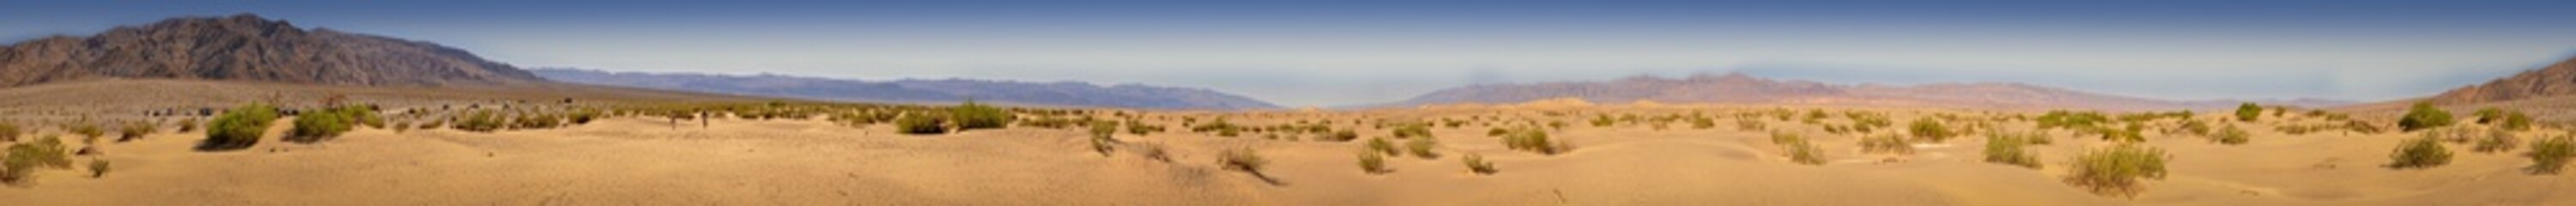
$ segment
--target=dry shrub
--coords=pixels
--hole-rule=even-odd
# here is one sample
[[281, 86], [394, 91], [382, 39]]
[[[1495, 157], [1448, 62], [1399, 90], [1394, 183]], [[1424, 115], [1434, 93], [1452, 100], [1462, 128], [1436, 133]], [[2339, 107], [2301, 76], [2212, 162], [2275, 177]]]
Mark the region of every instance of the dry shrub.
[[2113, 195], [2133, 198], [2145, 189], [2141, 180], [2150, 179], [2161, 179], [2166, 176], [2165, 163], [2167, 155], [2163, 150], [2141, 146], [2134, 144], [2124, 143], [2114, 146], [2090, 151], [2076, 158], [2069, 175], [2065, 181], [2070, 184], [2086, 188], [2093, 193], [2101, 195]]

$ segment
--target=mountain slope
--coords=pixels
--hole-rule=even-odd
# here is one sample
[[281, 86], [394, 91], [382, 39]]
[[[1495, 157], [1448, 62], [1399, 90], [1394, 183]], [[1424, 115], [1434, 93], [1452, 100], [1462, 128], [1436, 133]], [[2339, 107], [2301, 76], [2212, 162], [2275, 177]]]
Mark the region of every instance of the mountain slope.
[[[1811, 81], [1766, 79], [1742, 74], [1715, 75], [1702, 74], [1680, 79], [1668, 79], [1652, 77], [1633, 77], [1603, 82], [1554, 82], [1548, 83], [1477, 85], [1440, 90], [1395, 104], [1401, 106], [1465, 103], [1512, 103], [1564, 97], [1578, 98], [1592, 102], [1617, 103], [1644, 101], [1667, 103], [1780, 104], [1859, 106], [1905, 106], [1986, 109], [2078, 109], [2123, 110], [2211, 109], [2232, 107], [2239, 101], [2169, 101], [2100, 94], [2012, 83], [1949, 83], [1902, 86], [1868, 84], [1860, 85], [1834, 85]], [[2340, 102], [2302, 99], [2289, 101], [2256, 101], [2268, 103], [2283, 103], [2300, 106], [2329, 106]]]
[[55, 36], [0, 46], [0, 87], [13, 87], [61, 81], [109, 78], [230, 80], [308, 84], [379, 86], [432, 86], [510, 84], [543, 81], [531, 74], [508, 65], [484, 60], [464, 51], [428, 43], [323, 29], [305, 30], [284, 21], [264, 19], [249, 13], [223, 17], [181, 17], [145, 25], [119, 27], [88, 37]]
[[984, 101], [1037, 105], [1163, 109], [1192, 109], [1229, 110], [1278, 108], [1272, 104], [1241, 96], [1204, 89], [1149, 86], [1132, 84], [1105, 86], [1076, 82], [1041, 83], [960, 79], [928, 80], [909, 79], [880, 82], [774, 75], [741, 76], [677, 73], [612, 72], [577, 69], [543, 68], [534, 70], [535, 74], [551, 80], [578, 83], [746, 95], [855, 101], [933, 103], [957, 102], [969, 99]]
[[2430, 98], [2434, 102], [2444, 104], [2480, 103], [2518, 100], [2557, 96], [2576, 95], [2576, 58], [2570, 58], [2543, 68], [2527, 71], [2479, 85], [2473, 85], [2448, 91]]

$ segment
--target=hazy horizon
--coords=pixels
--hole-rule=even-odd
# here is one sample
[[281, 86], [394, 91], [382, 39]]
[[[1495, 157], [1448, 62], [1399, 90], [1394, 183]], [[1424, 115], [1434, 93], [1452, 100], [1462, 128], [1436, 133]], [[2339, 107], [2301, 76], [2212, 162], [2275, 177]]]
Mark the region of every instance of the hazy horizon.
[[2018, 82], [2109, 94], [2173, 100], [2319, 98], [2372, 101], [2423, 96], [2508, 75], [2576, 55], [2576, 27], [2563, 27], [2576, 4], [2556, 2], [2262, 2], [2049, 3], [1631, 2], [1592, 4], [1558, 2], [1254, 3], [1132, 2], [1086, 4], [1007, 2], [839, 2], [796, 6], [666, 2], [552, 3], [476, 2], [300, 2], [0, 3], [0, 38], [13, 42], [50, 35], [87, 35], [117, 26], [139, 25], [171, 17], [252, 13], [310, 28], [326, 28], [440, 43], [520, 67], [567, 67], [613, 71], [791, 75], [870, 80], [964, 78], [1033, 81], [1082, 81], [1105, 85], [1133, 83], [1214, 89], [1288, 106], [1335, 106], [1398, 101], [1434, 90], [1471, 84], [1606, 80], [1641, 75], [1673, 77], [1701, 73], [1741, 72], [1765, 77], [1841, 83]]

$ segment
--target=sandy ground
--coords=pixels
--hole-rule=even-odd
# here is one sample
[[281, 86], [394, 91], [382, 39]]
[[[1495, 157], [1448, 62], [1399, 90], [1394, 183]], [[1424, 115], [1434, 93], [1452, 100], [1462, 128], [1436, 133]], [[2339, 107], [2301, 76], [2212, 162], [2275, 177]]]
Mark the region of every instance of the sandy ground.
[[[1701, 130], [1680, 122], [1660, 130], [1644, 123], [1594, 127], [1582, 122], [1595, 114], [1678, 114], [1692, 111], [1727, 112], [1746, 108], [1572, 107], [1576, 115], [1548, 117], [1523, 108], [1457, 108], [1313, 113], [1172, 113], [1167, 115], [1226, 116], [1240, 125], [1335, 119], [1335, 128], [1360, 128], [1363, 138], [1386, 136], [1388, 130], [1358, 124], [1362, 120], [1492, 116], [1566, 122], [1575, 125], [1553, 133], [1578, 148], [1571, 153], [1547, 155], [1505, 149], [1499, 140], [1482, 133], [1496, 122], [1436, 128], [1441, 157], [1433, 160], [1410, 156], [1388, 157], [1394, 172], [1370, 175], [1359, 170], [1353, 154], [1363, 143], [1259, 139], [1261, 132], [1230, 138], [1188, 132], [1166, 115], [1151, 119], [1174, 130], [1145, 136], [1117, 135], [1123, 141], [1167, 144], [1175, 158], [1169, 163], [1140, 157], [1132, 148], [1107, 157], [1090, 151], [1084, 133], [1069, 129], [1021, 127], [943, 135], [892, 135], [887, 124], [855, 129], [818, 120], [715, 120], [711, 126], [671, 125], [662, 119], [615, 118], [567, 129], [464, 133], [452, 129], [401, 132], [364, 127], [336, 140], [310, 145], [276, 141], [286, 127], [273, 128], [269, 139], [255, 148], [217, 153], [189, 149], [203, 137], [203, 133], [162, 133], [129, 143], [102, 143], [107, 155], [75, 157], [78, 164], [94, 158], [112, 160], [115, 169], [102, 178], [87, 177], [85, 170], [45, 170], [32, 186], [0, 188], [0, 198], [11, 205], [2576, 205], [2576, 176], [2527, 175], [2517, 169], [2529, 162], [2513, 153], [2467, 152], [2467, 145], [2450, 145], [2458, 156], [2447, 166], [2407, 171], [2380, 167], [2399, 140], [2416, 134], [2355, 135], [2339, 132], [2291, 135], [2273, 132], [2268, 123], [2242, 124], [2257, 135], [2249, 145], [2216, 145], [2200, 138], [2151, 134], [2148, 145], [2169, 150], [2171, 177], [2149, 181], [2146, 191], [2133, 199], [2094, 195], [2059, 181], [2072, 155], [2108, 143], [2054, 131], [2059, 141], [2037, 147], [2044, 170], [1979, 162], [1983, 137], [1958, 138], [1949, 142], [1916, 144], [1921, 152], [1892, 163], [1887, 155], [1859, 153], [1856, 137], [1829, 135], [1811, 124], [1764, 119], [1769, 128], [1752, 132], [1733, 128], [1736, 117], [1720, 118], [1721, 126]], [[1795, 165], [1767, 140], [1772, 130], [1810, 135], [1832, 160], [1826, 165]], [[1221, 148], [1248, 147], [1273, 161], [1264, 172], [1275, 184], [1240, 172], [1217, 169], [1214, 156]], [[1495, 163], [1501, 172], [1489, 175], [1468, 173], [1458, 156], [1475, 152]], [[1939, 110], [1886, 110], [1901, 122]], [[2527, 132], [2526, 139], [2559, 131]], [[2028, 129], [2028, 123], [2007, 124], [2006, 128]]]

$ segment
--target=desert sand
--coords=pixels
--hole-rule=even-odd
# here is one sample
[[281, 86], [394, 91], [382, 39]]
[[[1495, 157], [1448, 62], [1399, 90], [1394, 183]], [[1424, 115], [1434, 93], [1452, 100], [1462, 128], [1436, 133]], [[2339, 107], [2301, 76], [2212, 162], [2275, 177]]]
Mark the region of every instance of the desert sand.
[[[102, 158], [116, 163], [113, 171], [97, 179], [80, 170], [46, 170], [29, 186], [0, 188], [0, 198], [19, 205], [2131, 205], [2576, 205], [2565, 189], [2576, 185], [2576, 176], [2522, 174], [2528, 160], [2510, 153], [2476, 153], [2454, 143], [2455, 159], [2447, 166], [2412, 170], [2385, 169], [2390, 149], [2415, 133], [2360, 134], [2333, 130], [2293, 136], [2270, 128], [2282, 122], [2323, 122], [2294, 115], [2268, 122], [2234, 123], [2255, 133], [2250, 144], [2224, 145], [2191, 136], [2148, 132], [2146, 145], [2169, 151], [2169, 177], [2147, 181], [2146, 190], [2133, 198], [2093, 194], [2062, 182], [2072, 155], [2110, 142], [2051, 131], [2055, 144], [2032, 146], [2044, 164], [2040, 170], [1979, 161], [1983, 138], [1973, 135], [1938, 143], [1916, 142], [1913, 155], [1861, 153], [1856, 135], [1831, 135], [1815, 125], [1756, 116], [1765, 129], [1738, 129], [1736, 113], [1779, 109], [1883, 112], [1900, 121], [1936, 114], [2010, 114], [1996, 112], [1890, 108], [1806, 108], [1790, 106], [1658, 105], [1598, 105], [1557, 102], [1525, 105], [1349, 111], [1209, 112], [1151, 112], [1147, 122], [1173, 128], [1168, 132], [1114, 136], [1130, 145], [1149, 143], [1168, 145], [1170, 162], [1148, 159], [1130, 147], [1105, 156], [1091, 151], [1083, 131], [1021, 126], [938, 135], [901, 135], [885, 124], [852, 127], [821, 120], [753, 120], [722, 118], [701, 124], [638, 116], [623, 116], [565, 128], [478, 133], [446, 129], [402, 131], [363, 127], [334, 140], [310, 144], [279, 142], [291, 119], [281, 119], [259, 146], [238, 151], [206, 152], [192, 150], [205, 134], [163, 131], [134, 142], [99, 142], [106, 154], [75, 159]], [[1212, 119], [1220, 115], [1237, 124], [1264, 125], [1327, 119], [1337, 128], [1356, 128], [1362, 139], [1389, 136], [1390, 129], [1363, 124], [1372, 120], [1482, 119], [1456, 127], [1432, 127], [1440, 157], [1388, 156], [1389, 173], [1364, 173], [1353, 158], [1364, 142], [1319, 141], [1303, 134], [1268, 140], [1263, 132], [1230, 137], [1187, 131], [1176, 117]], [[1551, 134], [1573, 144], [1571, 152], [1553, 155], [1511, 150], [1483, 131], [1517, 122], [1570, 122]], [[1725, 123], [1712, 128], [1632, 122], [1596, 127], [1584, 123], [1597, 114], [1687, 114], [1707, 113]], [[1814, 140], [1829, 161], [1821, 165], [1792, 164], [1768, 138], [1772, 132], [1803, 134]], [[1224, 148], [1251, 148], [1272, 161], [1260, 177], [1219, 168], [1215, 154]], [[1472, 152], [1494, 163], [1500, 172], [1484, 175], [1469, 172], [1458, 157]], [[2556, 128], [2524, 132], [2525, 138], [2566, 134]], [[2000, 123], [2001, 130], [2029, 131], [2030, 122]], [[2190, 118], [2226, 123], [2224, 114], [2203, 113]]]

